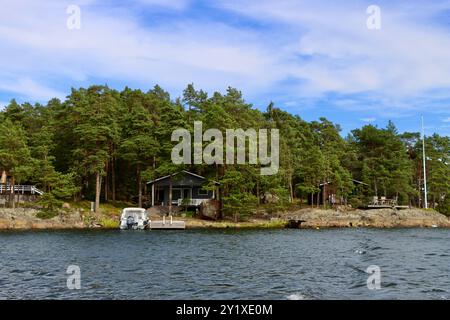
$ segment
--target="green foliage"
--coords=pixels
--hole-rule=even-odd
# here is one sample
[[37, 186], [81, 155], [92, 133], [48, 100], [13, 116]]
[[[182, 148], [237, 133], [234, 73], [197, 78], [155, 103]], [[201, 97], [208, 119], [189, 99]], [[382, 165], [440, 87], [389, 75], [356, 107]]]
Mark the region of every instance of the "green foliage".
[[224, 206], [224, 211], [225, 215], [232, 216], [237, 223], [241, 218], [245, 218], [249, 216], [253, 212], [256, 207], [256, 198], [253, 194], [247, 193], [231, 193], [223, 199], [224, 203], [223, 208]]
[[[278, 108], [271, 102], [264, 112], [247, 103], [238, 89], [228, 88], [225, 93], [214, 92], [211, 96], [189, 84], [179, 99], [172, 100], [169, 94], [157, 86], [146, 92], [126, 88], [120, 92], [104, 86], [74, 89], [64, 102], [54, 98], [45, 105], [11, 102], [0, 114], [0, 171], [6, 170], [16, 183], [25, 182], [35, 184], [46, 193], [38, 201], [48, 212], [54, 212], [63, 202], [73, 198], [87, 204], [95, 199], [97, 209], [101, 201], [128, 204], [137, 197], [140, 204], [146, 195], [145, 181], [186, 169], [207, 177], [209, 182], [205, 189], [212, 190], [216, 188], [214, 181], [220, 182], [219, 196], [222, 201], [223, 214], [238, 220], [248, 218], [260, 205], [265, 194], [272, 194], [278, 200], [264, 206], [269, 212], [283, 211], [299, 198], [303, 200], [321, 199], [320, 187], [327, 184], [336, 198], [355, 207], [363, 205], [375, 195], [398, 199], [400, 204], [423, 205], [422, 145], [419, 133], [399, 133], [391, 121], [385, 129], [369, 125], [352, 131], [345, 140], [341, 135], [339, 126], [324, 118], [309, 122]], [[276, 128], [280, 133], [280, 166], [278, 175], [261, 177], [259, 165], [211, 164], [174, 165], [171, 160], [171, 151], [175, 143], [170, 140], [174, 129], [183, 128], [192, 131], [194, 121], [203, 121], [203, 129], [216, 128], [223, 132], [227, 129]], [[428, 184], [430, 205], [447, 214], [450, 196], [450, 138], [434, 135], [426, 138]], [[353, 178], [364, 183], [355, 185]]]
[[437, 207], [437, 211], [447, 216], [450, 216], [450, 196], [446, 196], [444, 200], [440, 202], [438, 206]]
[[24, 179], [29, 175], [30, 171], [29, 163], [31, 159], [30, 154], [30, 150], [27, 144], [26, 133], [20, 125], [19, 123], [14, 123], [9, 119], [7, 119], [0, 124], [0, 167], [9, 172], [16, 180], [20, 180]]
[[116, 229], [119, 227], [119, 223], [118, 219], [106, 218], [105, 217], [101, 219], [100, 223], [103, 228]]
[[356, 153], [357, 159], [352, 166], [354, 178], [369, 184], [369, 193], [378, 196], [393, 197], [397, 197], [400, 203], [408, 204], [410, 198], [416, 194], [414, 189], [411, 185], [412, 167], [412, 163], [408, 158], [407, 149], [397, 132], [391, 121], [386, 129], [379, 129], [371, 125], [365, 126], [361, 129], [353, 130], [349, 140], [350, 145]]
[[58, 212], [54, 210], [44, 209], [45, 210], [40, 210], [36, 215], [37, 218], [44, 219], [50, 219], [55, 217], [58, 216], [59, 213]]
[[352, 208], [357, 208], [364, 207], [364, 204], [367, 202], [362, 198], [364, 197], [358, 196], [351, 196], [348, 201], [348, 204], [352, 206]]
[[49, 210], [52, 211], [57, 207], [61, 206], [62, 205], [62, 201], [56, 198], [52, 193], [48, 192], [46, 193], [44, 193], [39, 199], [38, 204], [44, 207], [45, 210]]

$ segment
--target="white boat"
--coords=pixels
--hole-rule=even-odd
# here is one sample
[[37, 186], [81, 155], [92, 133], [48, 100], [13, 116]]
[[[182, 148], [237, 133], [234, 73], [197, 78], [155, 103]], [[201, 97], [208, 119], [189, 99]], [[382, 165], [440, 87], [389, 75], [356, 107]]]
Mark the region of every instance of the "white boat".
[[120, 229], [124, 230], [128, 229], [137, 230], [143, 230], [148, 228], [149, 222], [148, 216], [146, 210], [142, 208], [124, 208], [122, 211], [120, 221]]

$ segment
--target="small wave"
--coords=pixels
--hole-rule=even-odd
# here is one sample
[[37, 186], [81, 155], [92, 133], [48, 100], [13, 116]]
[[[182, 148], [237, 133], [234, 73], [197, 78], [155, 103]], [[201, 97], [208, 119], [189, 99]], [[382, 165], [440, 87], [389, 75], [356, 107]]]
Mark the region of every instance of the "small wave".
[[295, 293], [293, 294], [292, 294], [288, 296], [287, 297], [288, 300], [307, 300], [307, 297], [304, 295], [300, 293]]
[[382, 284], [383, 287], [397, 287], [397, 283], [391, 282], [386, 283]]
[[354, 251], [356, 253], [361, 255], [367, 253], [365, 252], [367, 251], [358, 249]]
[[427, 293], [443, 293], [448, 292], [444, 289], [438, 288], [431, 288], [433, 289], [423, 290], [422, 291], [422, 292]]

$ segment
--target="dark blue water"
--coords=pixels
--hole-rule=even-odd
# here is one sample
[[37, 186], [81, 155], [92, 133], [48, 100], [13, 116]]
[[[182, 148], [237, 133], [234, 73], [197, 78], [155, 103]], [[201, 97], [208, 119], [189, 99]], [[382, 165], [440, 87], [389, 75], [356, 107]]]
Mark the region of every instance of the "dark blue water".
[[[202, 230], [168, 231], [82, 231], [26, 232], [0, 233], [0, 299], [7, 299], [206, 299], [450, 299], [450, 231], [442, 229], [406, 229], [386, 230], [364, 229], [316, 230], [287, 230]], [[68, 265], [79, 265], [81, 272], [81, 290], [71, 290], [67, 288], [67, 269]], [[381, 271], [381, 290], [368, 290], [366, 269], [371, 265], [378, 265]]]

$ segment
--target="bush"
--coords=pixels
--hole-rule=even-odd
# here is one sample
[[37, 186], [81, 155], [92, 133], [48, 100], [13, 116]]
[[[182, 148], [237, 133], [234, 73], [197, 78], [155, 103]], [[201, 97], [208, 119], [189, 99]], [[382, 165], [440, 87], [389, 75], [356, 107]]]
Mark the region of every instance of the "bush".
[[118, 220], [109, 218], [102, 218], [100, 222], [103, 228], [109, 228], [114, 229], [112, 228], [117, 228], [119, 227], [119, 223]]
[[62, 201], [57, 199], [52, 193], [44, 193], [40, 198], [38, 202], [38, 204], [44, 207], [44, 211], [48, 211], [49, 212], [54, 211], [54, 208], [61, 207], [61, 206], [63, 202]]
[[447, 216], [450, 216], [450, 197], [446, 196], [442, 202], [438, 204], [437, 211]]
[[348, 201], [348, 202], [352, 207], [353, 208], [359, 208], [364, 206], [364, 202], [361, 198], [357, 197], [351, 197]]
[[186, 210], [188, 211], [183, 211], [180, 213], [185, 214], [186, 217], [194, 217], [196, 214], [196, 212], [192, 210]]
[[223, 206], [225, 215], [232, 215], [236, 223], [242, 218], [246, 218], [255, 210], [257, 201], [257, 197], [250, 193], [235, 193], [231, 194], [227, 197], [223, 197]]
[[58, 216], [59, 213], [55, 210], [43, 209], [44, 210], [40, 210], [36, 215], [37, 218], [44, 219], [50, 219], [54, 217]]

